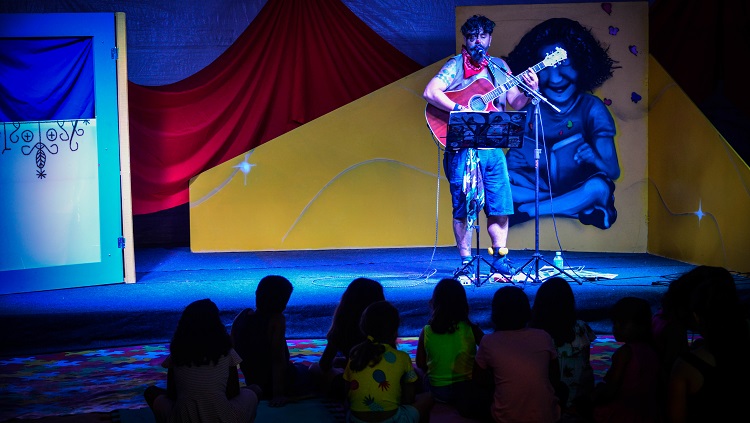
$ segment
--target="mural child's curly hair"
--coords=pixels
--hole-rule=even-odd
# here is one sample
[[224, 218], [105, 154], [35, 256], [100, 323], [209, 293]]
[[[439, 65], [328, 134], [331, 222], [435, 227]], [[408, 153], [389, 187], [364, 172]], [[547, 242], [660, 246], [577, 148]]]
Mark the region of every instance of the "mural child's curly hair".
[[505, 59], [511, 69], [518, 71], [525, 70], [534, 65], [540, 60], [539, 49], [545, 45], [560, 44], [566, 51], [569, 59], [579, 75], [577, 83], [580, 90], [586, 92], [590, 92], [602, 85], [608, 79], [613, 76], [613, 70], [620, 67], [615, 65], [615, 61], [609, 56], [608, 51], [593, 35], [590, 30], [576, 21], [566, 18], [551, 18], [540, 23], [524, 35], [517, 45], [508, 55]]

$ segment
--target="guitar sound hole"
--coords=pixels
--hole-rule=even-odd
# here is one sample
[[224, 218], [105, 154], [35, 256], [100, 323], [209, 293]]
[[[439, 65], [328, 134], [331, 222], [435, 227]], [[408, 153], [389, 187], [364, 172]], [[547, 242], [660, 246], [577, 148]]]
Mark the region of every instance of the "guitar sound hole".
[[484, 110], [485, 106], [484, 102], [478, 97], [472, 98], [469, 104], [470, 109], [474, 111], [479, 111]]

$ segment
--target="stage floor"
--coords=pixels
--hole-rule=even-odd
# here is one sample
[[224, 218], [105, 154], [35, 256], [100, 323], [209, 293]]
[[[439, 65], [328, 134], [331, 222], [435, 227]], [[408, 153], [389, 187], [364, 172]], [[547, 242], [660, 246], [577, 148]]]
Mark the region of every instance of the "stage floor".
[[[396, 304], [402, 315], [401, 336], [416, 336], [429, 317], [428, 302], [435, 284], [442, 278], [451, 277], [460, 263], [454, 247], [219, 253], [193, 253], [186, 247], [136, 249], [136, 283], [95, 286], [0, 296], [1, 340], [2, 356], [169, 342], [181, 312], [187, 304], [197, 299], [210, 298], [217, 303], [228, 326], [242, 308], [254, 306], [254, 291], [258, 281], [270, 273], [287, 277], [295, 286], [287, 311], [287, 338], [324, 338], [335, 306], [348, 283], [356, 277], [367, 277], [380, 281], [384, 285], [386, 298]], [[631, 295], [645, 298], [656, 308], [669, 283], [694, 265], [647, 254], [566, 252], [566, 266], [606, 277], [575, 281], [571, 280], [581, 318], [586, 319], [599, 334], [612, 333], [607, 314], [610, 306], [621, 297]], [[484, 280], [482, 284], [466, 286], [472, 317], [486, 331], [492, 331], [489, 315], [492, 295], [500, 287], [509, 283]], [[524, 269], [529, 281], [515, 285], [522, 286], [532, 302], [538, 285], [533, 251], [511, 251], [511, 257], [516, 267], [531, 261]], [[738, 278], [738, 285], [746, 302], [748, 298], [747, 277]], [[542, 259], [552, 261], [554, 252], [540, 251]], [[480, 271], [485, 272], [489, 267], [480, 260]], [[492, 260], [485, 252], [483, 259]]]

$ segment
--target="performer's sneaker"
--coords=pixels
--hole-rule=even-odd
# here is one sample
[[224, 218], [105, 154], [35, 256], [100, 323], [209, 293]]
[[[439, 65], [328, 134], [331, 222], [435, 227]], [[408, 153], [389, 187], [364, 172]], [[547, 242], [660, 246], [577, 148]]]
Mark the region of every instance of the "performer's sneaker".
[[492, 264], [493, 273], [499, 273], [506, 276], [511, 276], [516, 273], [516, 269], [512, 264], [509, 258], [505, 255], [496, 257]]
[[471, 286], [474, 281], [474, 274], [467, 268], [458, 268], [454, 274], [454, 279], [455, 279], [465, 286]]

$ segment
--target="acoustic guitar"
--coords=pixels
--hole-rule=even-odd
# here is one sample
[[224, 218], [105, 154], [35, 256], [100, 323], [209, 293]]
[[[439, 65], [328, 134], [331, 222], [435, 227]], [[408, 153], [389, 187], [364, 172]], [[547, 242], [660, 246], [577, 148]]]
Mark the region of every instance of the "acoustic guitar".
[[[527, 70], [514, 78], [510, 78], [502, 85], [495, 87], [488, 78], [478, 78], [468, 86], [462, 89], [444, 92], [451, 100], [474, 111], [499, 111], [492, 102], [518, 84]], [[430, 104], [426, 104], [425, 115], [428, 126], [439, 146], [444, 148], [447, 134], [449, 113]], [[539, 72], [547, 67], [553, 67], [567, 59], [567, 52], [558, 46], [553, 52], [547, 54], [545, 59], [533, 66], [534, 72]]]

